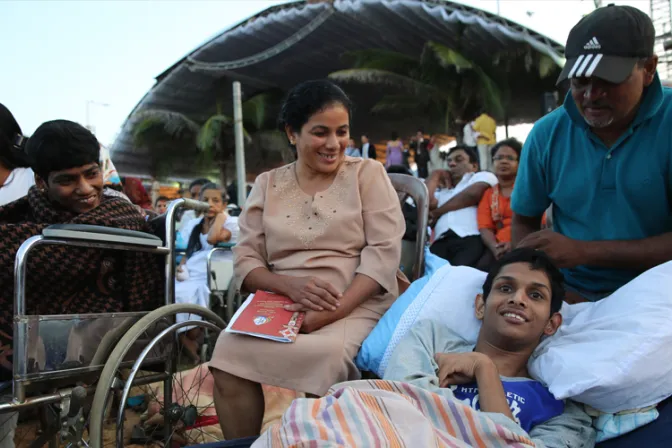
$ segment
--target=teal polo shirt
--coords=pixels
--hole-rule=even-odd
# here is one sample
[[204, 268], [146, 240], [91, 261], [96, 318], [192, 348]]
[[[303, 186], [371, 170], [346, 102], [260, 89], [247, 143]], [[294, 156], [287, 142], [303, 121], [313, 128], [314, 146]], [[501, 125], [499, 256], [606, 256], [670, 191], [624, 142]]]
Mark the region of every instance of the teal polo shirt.
[[[655, 236], [672, 231], [672, 89], [664, 88], [657, 74], [653, 84], [646, 88], [640, 108], [631, 126], [610, 149], [590, 130], [569, 94], [565, 97], [564, 105], [536, 122], [524, 145], [512, 199], [512, 209], [517, 214], [530, 217], [539, 217], [552, 203], [554, 230], [572, 239], [587, 241], [636, 240]], [[581, 290], [598, 293], [612, 292], [639, 275], [641, 271], [583, 265], [563, 271], [568, 285]]]

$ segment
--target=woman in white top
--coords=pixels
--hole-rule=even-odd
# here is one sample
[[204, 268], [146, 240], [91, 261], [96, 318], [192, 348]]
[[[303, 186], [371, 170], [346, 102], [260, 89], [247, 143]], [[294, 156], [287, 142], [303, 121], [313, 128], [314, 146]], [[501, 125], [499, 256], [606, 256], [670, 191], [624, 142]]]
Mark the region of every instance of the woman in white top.
[[35, 183], [33, 171], [29, 167], [28, 159], [23, 151], [23, 146], [20, 142], [22, 135], [22, 131], [12, 114], [4, 105], [0, 104], [0, 206], [10, 203], [27, 195], [29, 189]]
[[[210, 293], [207, 270], [207, 254], [216, 244], [237, 241], [239, 231], [238, 224], [238, 218], [229, 216], [226, 210], [228, 200], [225, 190], [213, 183], [209, 183], [202, 186], [200, 193], [200, 200], [211, 205], [209, 210], [203, 217], [191, 220], [180, 233], [184, 241], [188, 241], [186, 255], [182, 260], [177, 270], [175, 290], [175, 303], [190, 303], [208, 307]], [[185, 348], [193, 355], [194, 361], [198, 361], [198, 345], [197, 340], [200, 336], [200, 328], [195, 328], [181, 334], [182, 342]], [[218, 253], [217, 260], [226, 259], [232, 260], [232, 252]], [[199, 318], [192, 315], [177, 315], [177, 321]]]

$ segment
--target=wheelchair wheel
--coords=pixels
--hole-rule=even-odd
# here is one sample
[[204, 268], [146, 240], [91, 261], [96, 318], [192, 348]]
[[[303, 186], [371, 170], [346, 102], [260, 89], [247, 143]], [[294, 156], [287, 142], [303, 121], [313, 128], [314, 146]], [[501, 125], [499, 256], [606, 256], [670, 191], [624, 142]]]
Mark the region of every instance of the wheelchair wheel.
[[[218, 441], [222, 439], [209, 383], [212, 379], [207, 366], [198, 356], [199, 351], [190, 338], [190, 333], [204, 330], [216, 334], [225, 328], [225, 322], [213, 312], [197, 305], [173, 304], [150, 312], [130, 328], [115, 347], [106, 363], [99, 379], [90, 412], [89, 434], [91, 447], [121, 447], [131, 445], [162, 447], [188, 446]], [[175, 324], [176, 314], [186, 314], [186, 318]], [[110, 418], [106, 417], [111, 407]]]
[[225, 318], [227, 322], [230, 322], [237, 310], [242, 306], [243, 302], [247, 299], [247, 295], [242, 294], [235, 288], [236, 282], [235, 276], [231, 281], [230, 285], [227, 291], [226, 298], [226, 311]]

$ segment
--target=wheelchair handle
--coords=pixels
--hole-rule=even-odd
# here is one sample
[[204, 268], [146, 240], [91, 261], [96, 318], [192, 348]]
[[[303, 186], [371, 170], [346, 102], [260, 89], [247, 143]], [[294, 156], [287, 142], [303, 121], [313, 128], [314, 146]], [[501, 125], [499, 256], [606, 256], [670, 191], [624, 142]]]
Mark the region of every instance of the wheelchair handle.
[[203, 202], [185, 198], [180, 199], [183, 201], [182, 208], [192, 210], [199, 212], [207, 212], [209, 209], [209, 205]]
[[68, 412], [68, 418], [73, 418], [78, 415], [79, 412], [82, 407], [87, 396], [87, 392], [86, 389], [80, 386], [76, 386], [72, 391], [70, 405]]

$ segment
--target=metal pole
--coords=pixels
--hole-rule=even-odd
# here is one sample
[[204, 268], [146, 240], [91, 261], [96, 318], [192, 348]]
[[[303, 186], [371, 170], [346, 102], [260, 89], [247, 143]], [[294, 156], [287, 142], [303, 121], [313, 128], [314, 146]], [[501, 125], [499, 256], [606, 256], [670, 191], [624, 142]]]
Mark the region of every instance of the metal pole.
[[244, 136], [242, 110], [242, 103], [241, 84], [237, 81], [233, 81], [233, 102], [234, 122], [235, 144], [235, 157], [238, 197], [238, 207], [243, 208], [247, 196], [245, 160], [244, 155]]
[[[25, 319], [26, 313], [26, 286], [28, 259], [28, 253], [35, 247], [41, 245], [44, 240], [43, 235], [35, 235], [27, 240], [21, 245], [16, 253], [14, 271], [14, 313], [13, 336], [14, 357], [13, 360], [13, 396], [15, 401], [21, 403], [26, 400], [26, 394], [24, 382], [19, 381], [19, 377], [24, 376], [27, 370], [26, 348], [28, 335], [26, 331]], [[31, 327], [34, 334], [39, 332], [36, 324]]]

